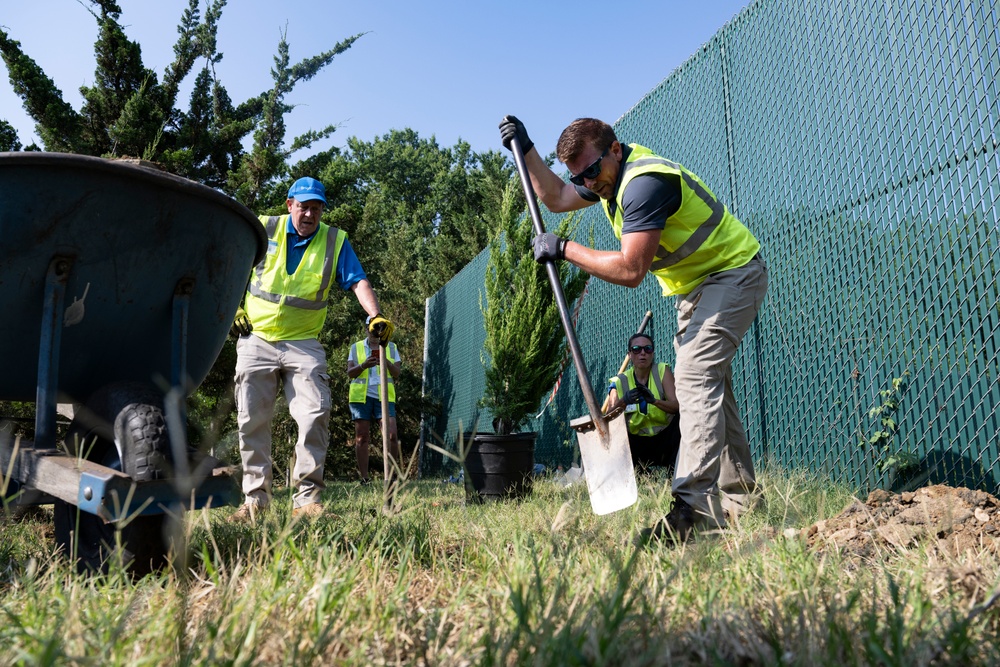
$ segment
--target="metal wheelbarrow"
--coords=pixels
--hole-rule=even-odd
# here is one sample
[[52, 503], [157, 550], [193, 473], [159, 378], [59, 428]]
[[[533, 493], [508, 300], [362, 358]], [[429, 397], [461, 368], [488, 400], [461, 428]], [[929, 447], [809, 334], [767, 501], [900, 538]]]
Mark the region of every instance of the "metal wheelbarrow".
[[[118, 559], [136, 573], [165, 565], [169, 548], [164, 512], [238, 503], [239, 489], [229, 472], [209, 457], [201, 461], [184, 445], [184, 418], [182, 401], [205, 379], [224, 344], [252, 268], [264, 255], [267, 241], [261, 223], [245, 206], [210, 188], [138, 163], [64, 154], [0, 152], [0, 351], [0, 400], [35, 402], [35, 441], [0, 436], [0, 494], [5, 506], [54, 504], [56, 539], [83, 569], [106, 570], [110, 559]], [[73, 418], [63, 441], [56, 440], [57, 403]]]

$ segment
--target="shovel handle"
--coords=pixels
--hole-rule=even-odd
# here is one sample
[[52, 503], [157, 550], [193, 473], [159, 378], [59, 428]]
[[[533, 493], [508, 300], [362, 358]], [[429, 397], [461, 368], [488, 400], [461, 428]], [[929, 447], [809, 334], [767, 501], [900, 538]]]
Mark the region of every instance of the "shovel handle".
[[384, 472], [384, 493], [388, 495], [392, 477], [392, 462], [390, 462], [388, 447], [389, 438], [388, 407], [388, 376], [387, 343], [381, 342], [379, 352], [379, 368], [380, 372], [379, 383], [379, 393], [381, 408], [381, 427], [383, 450]]
[[[554, 261], [549, 260], [545, 262], [547, 272], [554, 294], [560, 317], [578, 376], [582, 391], [595, 427], [603, 439], [607, 439], [609, 433], [607, 425], [594, 395], [587, 370], [571, 320], [567, 303], [560, 279], [558, 267]], [[525, 163], [523, 151], [517, 136], [511, 139], [511, 148], [516, 166], [524, 191], [536, 235], [543, 234], [545, 231], [537, 201]]]
[[[652, 316], [652, 311], [647, 311], [636, 333], [639, 334], [643, 334]], [[627, 352], [617, 374], [623, 374], [627, 368], [630, 359]], [[610, 400], [610, 392], [606, 397], [602, 405], [602, 414], [606, 412], [609, 406]]]

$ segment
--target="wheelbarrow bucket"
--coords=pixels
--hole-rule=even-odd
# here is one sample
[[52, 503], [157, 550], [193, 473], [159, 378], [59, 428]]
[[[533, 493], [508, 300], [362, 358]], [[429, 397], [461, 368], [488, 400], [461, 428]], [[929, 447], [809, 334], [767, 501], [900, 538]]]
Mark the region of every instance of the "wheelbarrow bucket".
[[[265, 255], [267, 239], [260, 221], [246, 207], [218, 191], [159, 170], [124, 161], [55, 153], [0, 153], [0, 293], [0, 348], [6, 352], [0, 379], [0, 400], [34, 401], [39, 378], [40, 328], [46, 307], [52, 307], [46, 296], [47, 274], [61, 261], [66, 310], [56, 313], [59, 339], [57, 385], [61, 403], [83, 402], [98, 389], [112, 382], [140, 382], [160, 385], [178, 378], [185, 392], [193, 391], [206, 377], [225, 342], [253, 265]], [[183, 358], [178, 359], [175, 305], [184, 304]], [[179, 379], [177, 364], [184, 364]]]

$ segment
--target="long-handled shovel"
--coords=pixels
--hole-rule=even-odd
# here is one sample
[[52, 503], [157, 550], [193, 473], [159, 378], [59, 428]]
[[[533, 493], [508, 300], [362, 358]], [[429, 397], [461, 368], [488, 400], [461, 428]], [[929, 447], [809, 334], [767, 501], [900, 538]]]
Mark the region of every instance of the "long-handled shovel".
[[379, 348], [379, 362], [380, 366], [379, 393], [381, 408], [381, 426], [383, 449], [384, 473], [384, 501], [383, 508], [385, 512], [392, 512], [396, 509], [395, 500], [398, 482], [398, 471], [399, 463], [390, 459], [389, 446], [388, 381], [387, 342], [381, 342]]
[[[571, 425], [576, 431], [593, 511], [599, 515], [607, 514], [630, 506], [636, 502], [638, 494], [628, 441], [626, 421], [623, 411], [610, 418], [603, 416], [595, 397], [571, 319], [556, 264], [549, 260], [546, 267], [570, 350], [590, 416], [572, 420]], [[535, 233], [540, 235], [545, 232], [537, 202], [525, 164], [522, 148], [516, 136], [510, 143], [515, 163], [525, 194]]]

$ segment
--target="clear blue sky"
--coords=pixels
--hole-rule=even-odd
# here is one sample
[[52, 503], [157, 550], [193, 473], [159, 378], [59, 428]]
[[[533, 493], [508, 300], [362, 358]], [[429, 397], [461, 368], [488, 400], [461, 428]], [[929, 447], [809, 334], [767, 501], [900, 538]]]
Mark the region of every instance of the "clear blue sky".
[[[562, 128], [576, 117], [593, 116], [613, 123], [753, 0], [636, 0], [556, 2], [545, 0], [510, 0], [505, 3], [476, 0], [229, 0], [220, 23], [219, 40], [224, 59], [215, 70], [236, 103], [271, 87], [270, 69], [281, 31], [286, 29], [293, 62], [317, 54], [356, 33], [368, 32], [312, 80], [300, 84], [288, 101], [299, 106], [287, 117], [288, 141], [304, 131], [338, 123], [342, 127], [320, 147], [343, 146], [351, 135], [369, 141], [394, 129], [410, 128], [448, 148], [463, 138], [477, 151], [500, 148], [497, 125], [506, 112], [520, 116], [543, 155], [551, 151]], [[5, 1], [0, 23], [44, 69], [76, 110], [82, 105], [78, 87], [93, 84], [96, 23], [87, 10], [88, 0], [39, 0], [20, 2]], [[141, 45], [144, 64], [161, 75], [172, 59], [176, 28], [188, 0], [120, 0], [126, 34]], [[23, 144], [35, 142], [34, 125], [11, 90], [7, 69], [0, 61], [0, 117], [14, 125]], [[186, 88], [177, 106], [186, 109]]]

